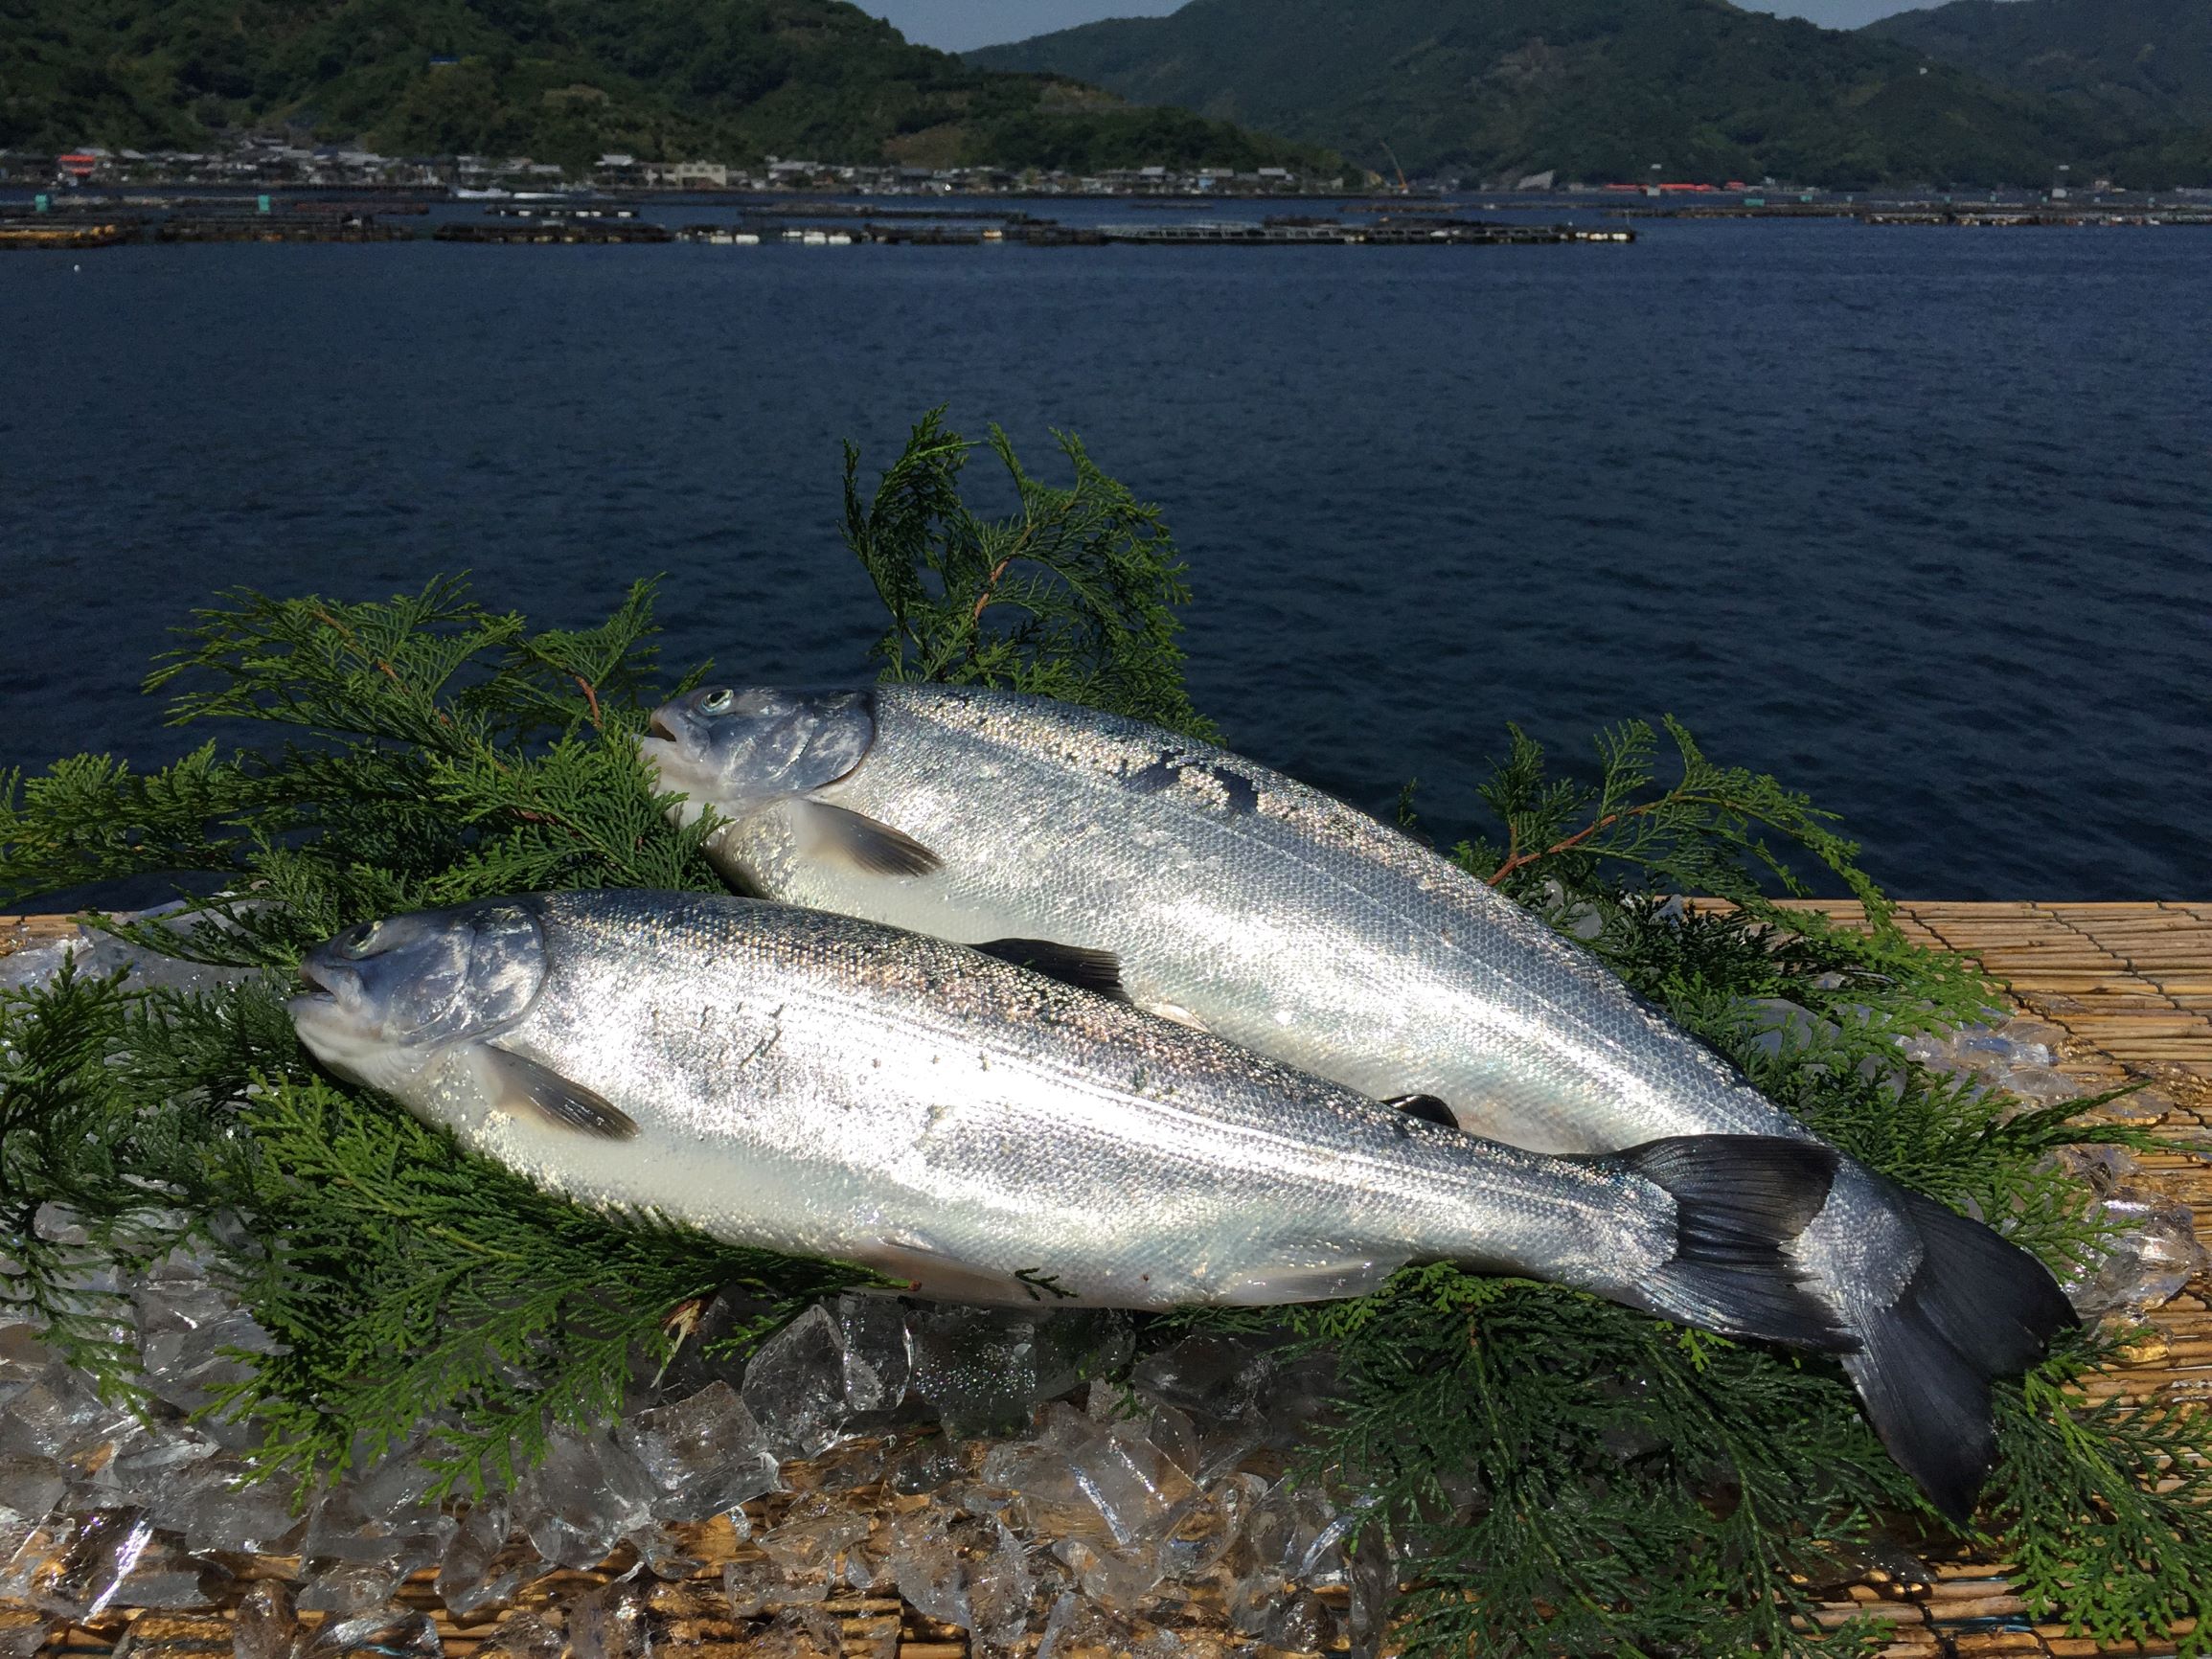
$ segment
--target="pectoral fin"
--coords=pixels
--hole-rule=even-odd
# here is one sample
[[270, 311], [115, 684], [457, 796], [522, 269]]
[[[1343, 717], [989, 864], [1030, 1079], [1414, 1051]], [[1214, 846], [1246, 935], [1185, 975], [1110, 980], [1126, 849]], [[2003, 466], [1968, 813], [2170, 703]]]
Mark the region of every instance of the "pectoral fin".
[[979, 952], [1068, 985], [1126, 1004], [1130, 1000], [1121, 981], [1119, 958], [1111, 951], [1061, 944], [1042, 940], [1009, 938], [978, 943], [971, 947]]
[[867, 874], [894, 876], [913, 876], [930, 874], [944, 867], [941, 857], [899, 830], [860, 813], [822, 802], [804, 800], [790, 803], [791, 820], [804, 856], [839, 863]]
[[596, 1092], [527, 1057], [487, 1044], [478, 1050], [478, 1063], [492, 1107], [521, 1115], [531, 1115], [555, 1125], [598, 1139], [625, 1140], [636, 1137], [640, 1129], [634, 1121]]

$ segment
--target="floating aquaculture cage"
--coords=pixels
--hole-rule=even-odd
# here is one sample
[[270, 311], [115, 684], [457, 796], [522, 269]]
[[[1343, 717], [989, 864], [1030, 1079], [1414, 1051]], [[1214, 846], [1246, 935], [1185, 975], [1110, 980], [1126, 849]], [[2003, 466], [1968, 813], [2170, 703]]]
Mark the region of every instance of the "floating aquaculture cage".
[[[181, 1260], [130, 1287], [139, 1347], [158, 1403], [141, 1421], [44, 1349], [34, 1323], [0, 1324], [0, 1658], [113, 1649], [133, 1659], [332, 1659], [343, 1653], [639, 1659], [652, 1652], [950, 1659], [974, 1651], [1027, 1656], [1376, 1652], [1393, 1645], [1388, 1609], [1419, 1563], [1393, 1559], [1339, 1494], [1288, 1478], [1288, 1455], [1329, 1394], [1325, 1363], [1254, 1337], [1195, 1336], [1129, 1367], [1129, 1327], [1117, 1315], [1052, 1308], [984, 1312], [852, 1293], [819, 1304], [740, 1366], [704, 1358], [716, 1310], [662, 1375], [641, 1377], [621, 1420], [590, 1434], [564, 1431], [513, 1490], [479, 1503], [431, 1502], [420, 1446], [380, 1461], [299, 1507], [283, 1485], [238, 1487], [243, 1447], [220, 1422], [194, 1418], [262, 1338], [243, 1310]], [[1926, 1063], [1981, 1071], [2028, 1100], [2054, 1102], [2145, 1079], [2151, 1085], [2102, 1109], [2212, 1152], [2212, 906], [1921, 906], [1899, 918], [1919, 938], [1977, 956], [2013, 989], [2020, 1018], [1926, 1047]], [[2149, 1308], [2154, 1335], [2085, 1383], [2088, 1395], [2140, 1404], [2212, 1400], [2212, 1315], [2201, 1239], [2212, 1230], [2212, 1173], [2181, 1153], [2130, 1154], [2078, 1154], [2074, 1169], [2134, 1231], [2077, 1299], [2091, 1311]], [[2068, 1638], [2063, 1621], [2036, 1625], [1998, 1561], [1877, 1551], [1837, 1565], [1821, 1622], [1871, 1617], [1891, 1625], [1895, 1655], [2174, 1651]], [[72, 926], [47, 920], [0, 930], [0, 986], [50, 971]], [[130, 966], [125, 946], [86, 940], [90, 966]]]

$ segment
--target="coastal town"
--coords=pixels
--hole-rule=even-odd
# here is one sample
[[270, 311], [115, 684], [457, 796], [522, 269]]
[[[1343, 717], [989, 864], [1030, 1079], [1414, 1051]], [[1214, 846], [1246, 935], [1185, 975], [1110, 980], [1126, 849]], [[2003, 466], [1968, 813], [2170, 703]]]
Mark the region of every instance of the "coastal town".
[[1109, 195], [1206, 193], [1291, 194], [1380, 185], [1381, 176], [1349, 167], [1324, 178], [1305, 176], [1284, 167], [1173, 169], [1158, 165], [1079, 173], [1040, 169], [842, 163], [770, 156], [750, 167], [698, 159], [665, 161], [610, 151], [581, 167], [516, 157], [468, 155], [394, 157], [350, 146], [306, 142], [304, 134], [245, 134], [221, 149], [146, 151], [88, 145], [67, 150], [0, 151], [0, 185], [118, 188], [161, 185], [449, 193], [491, 198], [564, 190], [712, 192], [838, 191], [886, 194], [1031, 193]]

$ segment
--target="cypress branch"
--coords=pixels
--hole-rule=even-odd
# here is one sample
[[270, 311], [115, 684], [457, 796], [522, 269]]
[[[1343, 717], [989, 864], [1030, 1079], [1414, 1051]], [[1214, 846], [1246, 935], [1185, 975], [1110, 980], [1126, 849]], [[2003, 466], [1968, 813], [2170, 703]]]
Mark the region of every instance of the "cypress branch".
[[[181, 1244], [208, 1253], [274, 1341], [214, 1408], [258, 1427], [262, 1468], [322, 1476], [429, 1434], [444, 1490], [504, 1485], [543, 1449], [552, 1425], [600, 1418], [661, 1360], [702, 1297], [735, 1296], [737, 1351], [861, 1270], [734, 1249], [645, 1216], [600, 1215], [547, 1196], [372, 1094], [319, 1074], [296, 1045], [282, 999], [302, 949], [359, 920], [527, 888], [633, 885], [719, 891], [699, 848], [710, 826], [673, 827], [632, 743], [653, 703], [698, 678], [665, 676], [654, 653], [650, 583], [634, 586], [599, 628], [539, 631], [445, 580], [377, 604], [233, 594], [197, 617], [148, 685], [172, 695], [172, 718], [257, 721], [268, 744], [227, 754], [206, 744], [149, 773], [90, 755], [0, 782], [0, 898], [148, 874], [219, 889], [162, 921], [109, 925], [166, 954], [256, 971], [209, 994], [138, 990], [74, 972], [0, 1005], [0, 1300], [36, 1312], [64, 1352], [118, 1396], [133, 1386], [126, 1302], [108, 1288]], [[1942, 1526], [1880, 1449], [1836, 1366], [1674, 1328], [1562, 1288], [1421, 1266], [1362, 1300], [1279, 1310], [1194, 1309], [1143, 1323], [1152, 1347], [1195, 1329], [1265, 1329], [1335, 1360], [1337, 1406], [1298, 1457], [1304, 1478], [1353, 1491], [1417, 1574], [1405, 1633], [1414, 1653], [1813, 1653], [1865, 1646], [1864, 1627], [1823, 1633], [1805, 1621], [1822, 1571], [1880, 1535], [1942, 1536]], [[1995, 998], [1971, 966], [1905, 940], [1834, 819], [1769, 777], [1711, 762], [1680, 726], [1628, 723], [1600, 736], [1594, 784], [1551, 777], [1541, 749], [1516, 729], [1484, 790], [1498, 828], [1456, 851], [1461, 862], [1589, 949], [1826, 1137], [1881, 1170], [1986, 1216], [2060, 1266], [2097, 1248], [2100, 1228], [2048, 1154], [2066, 1143], [2129, 1136], [1914, 1066], [1897, 1039], [1981, 1016]], [[1210, 734], [1184, 690], [1175, 612], [1190, 597], [1162, 520], [1063, 437], [1071, 486], [1038, 482], [995, 430], [988, 445], [1015, 488], [1015, 512], [987, 520], [959, 492], [970, 444], [930, 414], [869, 495], [847, 449], [843, 529], [887, 608], [883, 673], [1034, 691]], [[2149, 1639], [2191, 1617], [2212, 1642], [2212, 1551], [2202, 1417], [2087, 1404], [2068, 1384], [2112, 1351], [2087, 1335], [1997, 1396], [2005, 1458], [1983, 1515], [2038, 1614], [2061, 1609], [2090, 1636]], [[1866, 904], [1864, 932], [1777, 907], [1816, 868]], [[1685, 912], [1680, 895], [1730, 901]]]

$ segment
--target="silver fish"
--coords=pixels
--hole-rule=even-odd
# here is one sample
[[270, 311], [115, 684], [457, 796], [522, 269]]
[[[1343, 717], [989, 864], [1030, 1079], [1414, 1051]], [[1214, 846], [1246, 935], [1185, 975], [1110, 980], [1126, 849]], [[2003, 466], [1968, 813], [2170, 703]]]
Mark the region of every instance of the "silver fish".
[[[1422, 1097], [1473, 1132], [1543, 1152], [1598, 1152], [1660, 1137], [1715, 1133], [1813, 1138], [1715, 1055], [1648, 1008], [1598, 962], [1448, 860], [1333, 798], [1230, 752], [1092, 710], [1015, 694], [924, 685], [888, 685], [850, 693], [706, 688], [657, 710], [643, 749], [689, 818], [710, 808], [731, 821], [708, 844], [718, 867], [744, 890], [968, 942], [1030, 941], [1042, 968], [1055, 946], [1143, 1006], [1380, 1099]], [[1858, 1346], [1844, 1360], [1887, 1447], [1943, 1511], [1965, 1517], [1995, 1457], [1989, 1380], [2030, 1365], [2072, 1314], [2047, 1271], [1990, 1230], [1844, 1159], [1827, 1205], [1790, 1249]]]
[[1001, 1302], [1065, 1298], [1096, 1306], [1256, 1305], [1362, 1294], [1407, 1261], [1442, 1259], [1555, 1281], [1724, 1332], [1833, 1348], [1842, 1339], [1784, 1261], [1780, 1241], [1820, 1207], [1834, 1159], [1803, 1143], [1753, 1138], [1670, 1139], [1614, 1157], [1554, 1159], [1431, 1125], [1222, 1041], [959, 946], [826, 913], [717, 896], [619, 891], [538, 895], [399, 918], [351, 930], [308, 954], [291, 1013], [305, 1046], [336, 1073], [376, 1088], [546, 1188], [607, 1210], [652, 1211], [733, 1242], [864, 1263], [933, 1296]]

